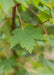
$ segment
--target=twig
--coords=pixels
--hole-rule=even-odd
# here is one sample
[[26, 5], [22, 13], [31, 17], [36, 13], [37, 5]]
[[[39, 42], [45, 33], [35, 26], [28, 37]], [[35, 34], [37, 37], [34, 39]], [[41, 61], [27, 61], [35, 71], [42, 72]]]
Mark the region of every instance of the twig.
[[41, 24], [47, 23], [45, 22], [49, 21], [49, 19], [39, 24], [34, 26], [35, 28], [39, 26], [41, 26], [44, 30], [46, 35], [48, 35], [47, 29]]
[[0, 25], [0, 28], [7, 22], [12, 18], [10, 18], [6, 20]]
[[44, 30], [46, 35], [48, 35], [47, 29], [41, 24], [39, 24]]
[[[41, 23], [40, 24], [43, 24], [49, 21], [49, 19]], [[40, 25], [38, 24], [34, 26], [35, 28], [39, 26]]]
[[36, 15], [39, 16], [39, 14], [38, 14], [33, 10], [30, 8], [26, 8], [31, 11]]
[[23, 30], [23, 23], [21, 19], [20, 14], [19, 14], [17, 6], [16, 5], [16, 10], [20, 20], [22, 28]]

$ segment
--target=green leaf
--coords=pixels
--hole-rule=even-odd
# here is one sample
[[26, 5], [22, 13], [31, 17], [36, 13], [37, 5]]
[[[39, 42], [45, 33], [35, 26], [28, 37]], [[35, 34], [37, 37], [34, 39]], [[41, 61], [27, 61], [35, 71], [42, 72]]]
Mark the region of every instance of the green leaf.
[[38, 6], [40, 1], [41, 0], [32, 0], [32, 1], [34, 5], [34, 6]]
[[39, 15], [40, 20], [43, 22], [49, 19], [49, 15], [43, 12], [40, 12]]
[[54, 46], [54, 36], [53, 35], [49, 35], [51, 36], [47, 37], [47, 39], [50, 45], [53, 46]]
[[6, 12], [11, 8], [14, 4], [13, 0], [0, 0], [0, 5], [2, 9]]
[[2, 58], [0, 62], [0, 68], [2, 68], [7, 71], [11, 71], [13, 68], [13, 67], [17, 65], [16, 59], [11, 58], [7, 59], [8, 58]]
[[21, 28], [14, 30], [13, 33], [14, 34], [11, 38], [11, 44], [10, 48], [12, 48], [18, 44], [19, 44], [23, 47], [21, 48], [26, 48], [26, 50], [27, 50], [31, 53], [33, 49], [33, 48], [36, 44], [34, 39], [37, 39], [41, 37], [41, 33], [34, 28], [35, 27], [29, 26], [27, 27], [26, 27], [22, 30]]

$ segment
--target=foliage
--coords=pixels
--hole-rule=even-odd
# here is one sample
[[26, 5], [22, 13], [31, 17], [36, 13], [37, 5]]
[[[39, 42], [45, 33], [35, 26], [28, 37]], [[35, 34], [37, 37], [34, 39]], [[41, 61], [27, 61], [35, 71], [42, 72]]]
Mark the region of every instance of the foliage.
[[[39, 60], [37, 62], [35, 61], [37, 64], [33, 63], [36, 65], [39, 65], [40, 68], [40, 65], [45, 68], [45, 67], [47, 68], [51, 68], [49, 69], [54, 70], [54, 64], [52, 64], [52, 62], [44, 58], [44, 53], [43, 55], [44, 49], [44, 48], [46, 44], [52, 46], [50, 47], [54, 47], [54, 0], [0, 0], [0, 70], [1, 68], [0, 73], [2, 75], [12, 75], [12, 73], [16, 74], [16, 75], [20, 74], [21, 75], [25, 75], [25, 72], [28, 75], [30, 75], [30, 73], [28, 73], [26, 67], [25, 68], [24, 64], [26, 62], [21, 59], [20, 61], [20, 57], [22, 57], [22, 56], [26, 58], [27, 57], [34, 54], [38, 55], [38, 59], [35, 60]], [[36, 69], [36, 70], [40, 71], [37, 69]], [[43, 62], [43, 66], [42, 64]]]

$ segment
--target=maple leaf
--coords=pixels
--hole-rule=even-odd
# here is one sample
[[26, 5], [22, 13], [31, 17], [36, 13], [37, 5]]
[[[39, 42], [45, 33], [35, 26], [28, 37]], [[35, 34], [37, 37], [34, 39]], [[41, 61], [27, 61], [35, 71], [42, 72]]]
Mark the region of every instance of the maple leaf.
[[37, 39], [41, 37], [41, 33], [37, 30], [35, 30], [37, 29], [32, 26], [28, 26], [26, 27], [22, 30], [21, 28], [17, 29], [12, 32], [14, 34], [11, 38], [11, 43], [10, 48], [12, 48], [18, 44], [19, 44], [23, 47], [21, 48], [24, 48], [30, 52], [31, 53], [33, 49], [36, 44], [35, 39]]

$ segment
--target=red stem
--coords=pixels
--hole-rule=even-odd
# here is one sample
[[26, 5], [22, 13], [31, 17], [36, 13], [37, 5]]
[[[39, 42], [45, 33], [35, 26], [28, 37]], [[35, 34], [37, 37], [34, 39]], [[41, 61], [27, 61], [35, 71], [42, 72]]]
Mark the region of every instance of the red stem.
[[39, 24], [44, 30], [46, 35], [48, 35], [47, 29], [41, 24]]
[[23, 30], [23, 23], [21, 19], [20, 14], [19, 14], [17, 6], [16, 5], [16, 10], [20, 20], [22, 28]]
[[39, 16], [39, 14], [38, 14], [33, 10], [30, 8], [26, 8], [31, 11], [36, 15]]

